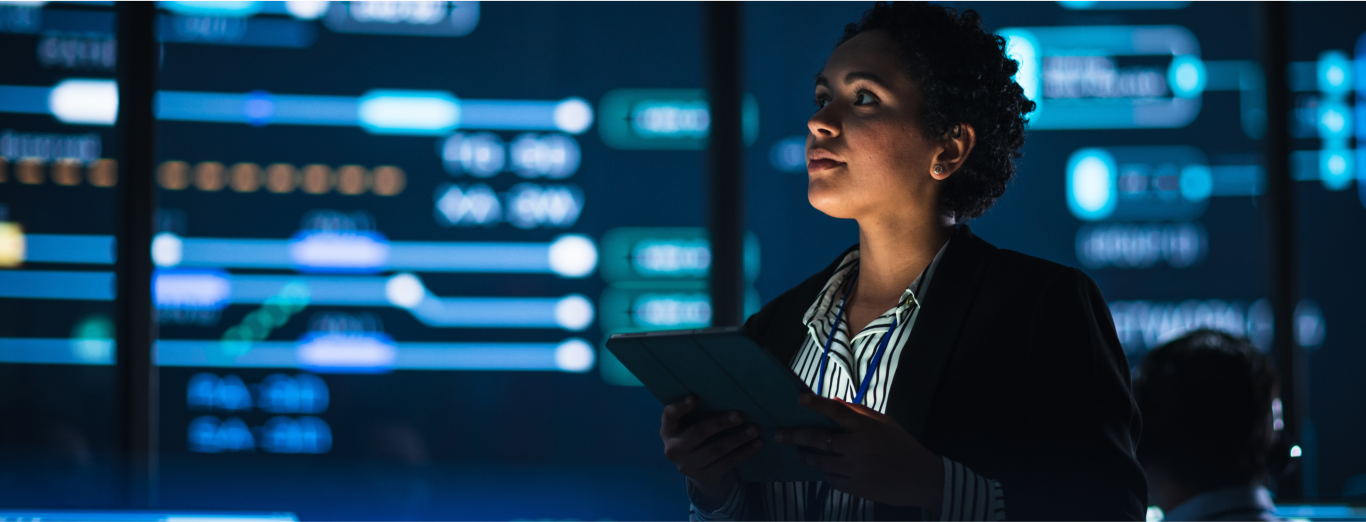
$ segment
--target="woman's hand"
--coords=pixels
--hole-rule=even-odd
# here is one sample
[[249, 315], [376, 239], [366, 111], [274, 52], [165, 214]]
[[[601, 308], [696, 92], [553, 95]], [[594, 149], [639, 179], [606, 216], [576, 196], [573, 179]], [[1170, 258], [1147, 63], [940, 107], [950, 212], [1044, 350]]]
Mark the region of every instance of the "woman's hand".
[[798, 446], [798, 455], [802, 462], [825, 473], [833, 488], [861, 498], [890, 505], [923, 507], [937, 510], [942, 502], [943, 490], [943, 460], [924, 447], [890, 417], [864, 406], [829, 399], [805, 393], [799, 400], [804, 406], [833, 420], [845, 429], [840, 433], [817, 429], [780, 430], [775, 437], [778, 442]]
[[[682, 417], [696, 408], [696, 398], [691, 395], [664, 407], [660, 435], [664, 443], [664, 455], [677, 466], [678, 470], [692, 481], [704, 498], [701, 508], [707, 510], [715, 509], [723, 502], [737, 482], [734, 468], [759, 451], [763, 444], [758, 426], [753, 424], [741, 428], [742, 416], [739, 412], [728, 412], [712, 416], [687, 426], [682, 425]], [[717, 437], [725, 430], [733, 431]]]

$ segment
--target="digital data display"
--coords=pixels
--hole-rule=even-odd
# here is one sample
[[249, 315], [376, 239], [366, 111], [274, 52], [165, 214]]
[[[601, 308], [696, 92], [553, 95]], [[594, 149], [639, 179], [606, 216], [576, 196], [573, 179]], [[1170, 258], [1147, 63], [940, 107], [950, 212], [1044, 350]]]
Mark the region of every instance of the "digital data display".
[[121, 474], [116, 469], [124, 425], [119, 416], [114, 343], [115, 185], [119, 182], [112, 115], [83, 105], [86, 91], [114, 82], [116, 43], [110, 6], [70, 6], [67, 18], [46, 18], [47, 10], [31, 5], [0, 4], [0, 68], [6, 73], [0, 83], [0, 416], [8, 427], [0, 435], [0, 505], [14, 507], [101, 507], [118, 505]]
[[[157, 229], [152, 246], [160, 374], [161, 508], [296, 513], [300, 519], [678, 519], [688, 513], [683, 479], [663, 456], [656, 429], [661, 406], [602, 346], [609, 333], [710, 326], [707, 155], [709, 123], [704, 6], [694, 3], [158, 2]], [[1016, 79], [1036, 104], [1017, 178], [994, 209], [971, 224], [978, 235], [999, 246], [1083, 269], [1101, 285], [1131, 365], [1165, 341], [1197, 327], [1224, 329], [1268, 348], [1272, 332], [1261, 140], [1266, 130], [1266, 73], [1257, 63], [1257, 5], [1177, 2], [949, 3], [978, 10], [1022, 66]], [[0, 389], [0, 413], [33, 425], [1, 436], [0, 506], [64, 508], [116, 506], [113, 338], [117, 94], [113, 8], [105, 3], [0, 4], [6, 78], [0, 81]], [[1292, 327], [1309, 356], [1310, 422], [1301, 441], [1306, 495], [1327, 500], [1366, 494], [1366, 455], [1355, 442], [1363, 427], [1353, 326], [1362, 286], [1351, 265], [1366, 192], [1356, 191], [1356, 95], [1366, 26], [1341, 13], [1360, 7], [1295, 5], [1291, 78], [1303, 296]], [[744, 250], [747, 314], [817, 271], [858, 239], [855, 223], [826, 217], [807, 203], [804, 146], [815, 74], [843, 32], [871, 3], [748, 3], [743, 11], [747, 208]]]

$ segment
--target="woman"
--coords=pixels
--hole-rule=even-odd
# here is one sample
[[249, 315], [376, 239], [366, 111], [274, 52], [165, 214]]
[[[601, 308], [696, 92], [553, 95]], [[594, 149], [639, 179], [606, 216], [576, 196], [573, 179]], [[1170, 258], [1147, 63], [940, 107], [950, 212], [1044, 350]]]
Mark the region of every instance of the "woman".
[[850, 26], [815, 81], [816, 110], [808, 124], [809, 202], [827, 215], [858, 221], [860, 241], [822, 271], [772, 301], [746, 323], [755, 340], [790, 365], [816, 392], [801, 403], [841, 424], [843, 431], [789, 430], [773, 437], [779, 443], [796, 445], [804, 462], [826, 473], [827, 483], [738, 483], [733, 469], [765, 444], [753, 426], [729, 412], [687, 425], [680, 419], [695, 407], [693, 397], [665, 407], [661, 429], [666, 455], [687, 478], [694, 519], [904, 520], [913, 518], [1062, 520], [1142, 519], [1147, 498], [1143, 474], [1132, 453], [1140, 427], [1125, 360], [1104, 299], [1092, 281], [1077, 270], [993, 246], [975, 236], [964, 223], [981, 215], [1003, 194], [1023, 142], [1024, 116], [1035, 108], [1012, 78], [1018, 66], [1004, 55], [1004, 40], [983, 30], [979, 16], [927, 3], [878, 4]]

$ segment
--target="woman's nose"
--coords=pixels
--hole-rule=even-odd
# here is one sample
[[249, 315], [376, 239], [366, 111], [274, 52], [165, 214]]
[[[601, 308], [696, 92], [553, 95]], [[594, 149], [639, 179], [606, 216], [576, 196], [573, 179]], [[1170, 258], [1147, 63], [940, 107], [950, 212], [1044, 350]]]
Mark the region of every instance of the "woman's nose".
[[811, 133], [817, 137], [826, 138], [838, 136], [840, 134], [838, 121], [833, 113], [834, 111], [827, 107], [816, 112], [808, 121], [808, 127]]

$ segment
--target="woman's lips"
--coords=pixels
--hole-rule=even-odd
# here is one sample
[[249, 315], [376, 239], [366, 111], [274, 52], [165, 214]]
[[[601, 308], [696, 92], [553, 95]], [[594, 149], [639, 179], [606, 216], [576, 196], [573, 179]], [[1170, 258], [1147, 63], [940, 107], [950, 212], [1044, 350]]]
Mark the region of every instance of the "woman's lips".
[[808, 162], [808, 171], [811, 172], [819, 171], [833, 168], [844, 165], [844, 163], [829, 159], [816, 159]]

